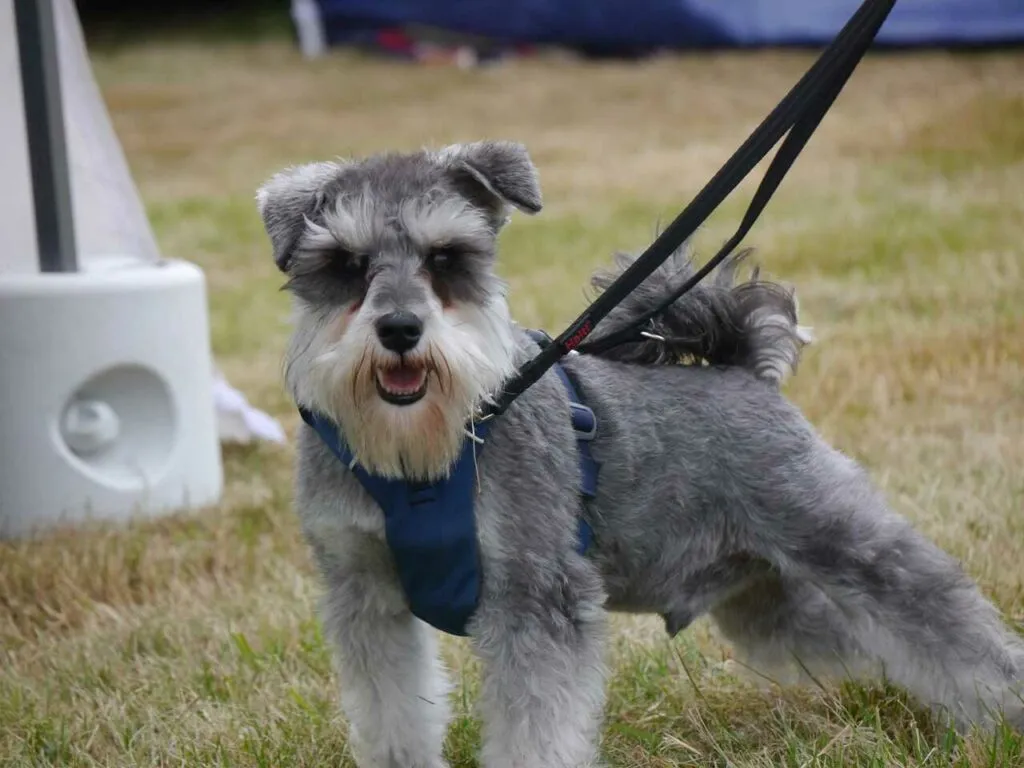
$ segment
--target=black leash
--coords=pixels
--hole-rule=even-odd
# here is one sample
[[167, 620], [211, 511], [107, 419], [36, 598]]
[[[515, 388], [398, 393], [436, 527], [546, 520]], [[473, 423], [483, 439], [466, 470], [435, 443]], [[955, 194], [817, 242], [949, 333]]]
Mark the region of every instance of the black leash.
[[[868, 49], [897, 0], [866, 0], [809, 70], [691, 202], [661, 234], [563, 333], [521, 368], [484, 412], [483, 419], [499, 415], [521, 394], [538, 380], [554, 363], [573, 350], [593, 354], [642, 338], [642, 327], [705, 278], [747, 235]], [[756, 192], [738, 230], [708, 262], [668, 298], [640, 318], [589, 345], [583, 343], [604, 317], [687, 241], [719, 205], [741, 183], [782, 137], [786, 136]]]

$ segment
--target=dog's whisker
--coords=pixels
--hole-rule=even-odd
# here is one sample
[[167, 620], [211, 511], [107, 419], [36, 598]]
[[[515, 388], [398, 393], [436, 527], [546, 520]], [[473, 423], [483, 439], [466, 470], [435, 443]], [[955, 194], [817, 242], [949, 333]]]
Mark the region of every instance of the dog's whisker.
[[[358, 400], [358, 389], [360, 380], [362, 375], [362, 371], [368, 354], [368, 349], [364, 348], [358, 363], [356, 364], [352, 378], [352, 401], [355, 402]], [[374, 369], [374, 360], [370, 352], [370, 366], [371, 376]]]
[[476, 429], [475, 424], [472, 419], [472, 414], [470, 414], [468, 434], [472, 442], [472, 457], [474, 466], [475, 488], [478, 495], [482, 490], [482, 487], [477, 450], [478, 446], [484, 444], [484, 440], [476, 435]]
[[441, 355], [441, 360], [444, 364], [446, 372], [445, 379], [448, 386], [454, 386], [454, 375], [450, 365], [446, 357]]

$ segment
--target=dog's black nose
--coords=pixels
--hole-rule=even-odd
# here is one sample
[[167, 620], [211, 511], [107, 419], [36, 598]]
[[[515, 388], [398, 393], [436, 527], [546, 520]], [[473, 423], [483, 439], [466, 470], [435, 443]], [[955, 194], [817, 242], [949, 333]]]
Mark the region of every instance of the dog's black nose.
[[417, 316], [409, 312], [401, 311], [387, 314], [379, 318], [376, 322], [376, 332], [382, 344], [386, 349], [398, 353], [404, 353], [414, 348], [418, 343], [422, 335], [423, 323]]

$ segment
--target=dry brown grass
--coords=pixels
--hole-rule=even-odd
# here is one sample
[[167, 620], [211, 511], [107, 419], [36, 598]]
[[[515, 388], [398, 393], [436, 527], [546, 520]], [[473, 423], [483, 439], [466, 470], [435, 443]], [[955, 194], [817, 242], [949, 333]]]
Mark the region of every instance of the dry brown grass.
[[[169, 43], [97, 52], [96, 70], [166, 254], [197, 261], [209, 275], [214, 349], [230, 380], [293, 429], [297, 421], [280, 385], [279, 362], [286, 331], [286, 304], [253, 207], [256, 184], [282, 165], [323, 157], [484, 137], [511, 137], [527, 142], [541, 170], [548, 207], [537, 220], [519, 220], [505, 236], [504, 265], [520, 320], [557, 329], [583, 306], [585, 276], [615, 249], [636, 249], [695, 192], [810, 63], [805, 54], [726, 54], [685, 56], [623, 65], [536, 59], [481, 73], [420, 69], [339, 55], [307, 64], [284, 42], [207, 45]], [[768, 272], [797, 286], [803, 312], [820, 337], [788, 391], [832, 441], [867, 464], [897, 507], [955, 555], [1010, 616], [1024, 616], [1024, 245], [1024, 55], [1010, 53], [962, 56], [927, 54], [869, 58], [858, 72], [751, 238]], [[226, 451], [227, 490], [218, 508], [159, 521], [63, 532], [39, 541], [0, 544], [0, 763], [16, 765], [333, 765], [344, 746], [344, 728], [334, 713], [333, 677], [312, 609], [317, 588], [289, 506], [290, 450], [261, 447]], [[1021, 755], [1020, 737], [960, 742], [936, 731], [894, 691], [850, 689], [830, 693], [747, 689], [716, 662], [728, 656], [704, 622], [670, 645], [656, 621], [619, 620], [606, 752], [613, 765], [1007, 765]], [[447, 654], [467, 683], [450, 745], [454, 765], [470, 765], [477, 736], [469, 711], [476, 669], [459, 642], [451, 642]], [[719, 212], [700, 239], [706, 249], [724, 236], [744, 201], [740, 194]]]

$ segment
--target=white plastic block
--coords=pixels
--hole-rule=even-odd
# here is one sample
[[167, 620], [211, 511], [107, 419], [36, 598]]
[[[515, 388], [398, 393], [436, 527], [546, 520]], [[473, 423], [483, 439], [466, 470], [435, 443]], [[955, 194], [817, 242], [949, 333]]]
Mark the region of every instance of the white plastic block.
[[147, 264], [132, 258], [91, 259], [84, 271], [68, 274], [0, 274], [0, 537], [27, 535], [55, 525], [93, 519], [120, 520], [215, 504], [222, 493], [223, 476], [217, 425], [204, 276], [198, 268], [181, 260]]

